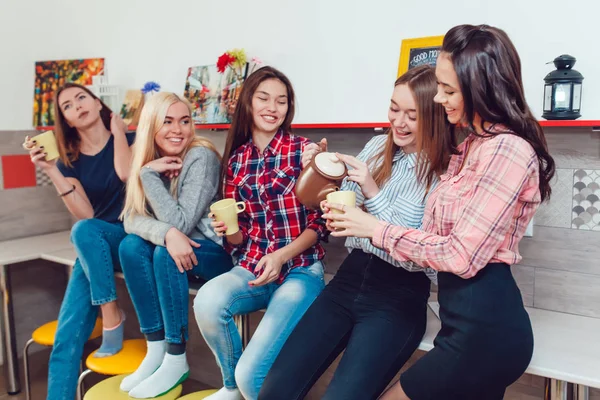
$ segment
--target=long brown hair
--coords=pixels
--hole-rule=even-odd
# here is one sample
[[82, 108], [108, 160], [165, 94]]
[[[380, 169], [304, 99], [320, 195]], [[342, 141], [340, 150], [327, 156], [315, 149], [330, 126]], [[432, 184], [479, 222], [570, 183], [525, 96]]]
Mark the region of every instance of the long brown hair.
[[70, 88], [78, 88], [84, 91], [93, 98], [101, 103], [102, 107], [100, 111], [100, 116], [107, 130], [110, 130], [111, 115], [112, 111], [106, 104], [88, 89], [84, 86], [74, 83], [66, 83], [57, 90], [54, 94], [54, 107], [55, 123], [54, 132], [58, 147], [60, 159], [67, 167], [72, 167], [72, 163], [79, 158], [81, 138], [76, 128], [69, 126], [58, 103], [58, 98], [63, 91]]
[[295, 97], [293, 88], [289, 79], [281, 71], [269, 66], [265, 66], [252, 73], [245, 81], [235, 110], [229, 130], [222, 159], [222, 163], [220, 183], [220, 188], [224, 193], [224, 185], [228, 167], [229, 158], [235, 150], [250, 139], [254, 125], [252, 105], [252, 98], [259, 85], [264, 81], [268, 79], [276, 79], [283, 83], [287, 90], [288, 111], [280, 128], [283, 132], [287, 133], [291, 132], [291, 125], [295, 112]]
[[485, 127], [489, 124], [502, 124], [510, 130], [508, 133], [521, 137], [532, 146], [538, 158], [539, 170], [539, 185], [542, 201], [550, 198], [551, 188], [549, 183], [555, 172], [555, 163], [549, 153], [543, 130], [527, 104], [525, 99], [522, 79], [520, 58], [511, 40], [503, 30], [485, 25], [459, 25], [449, 30], [444, 39], [441, 51], [449, 55], [457, 75], [464, 102], [465, 119], [471, 129], [475, 131], [474, 120], [478, 114], [482, 121], [481, 128], [489, 135], [501, 134]]
[[[409, 70], [396, 80], [394, 86], [405, 84], [411, 91], [415, 100], [418, 125], [418, 131], [412, 133], [416, 135], [417, 161], [416, 170], [418, 179], [429, 189], [436, 175], [441, 175], [447, 167], [450, 157], [455, 151], [455, 144], [453, 136], [448, 133], [448, 126], [443, 107], [432, 100], [437, 92], [437, 83], [434, 67], [423, 65]], [[383, 150], [369, 160], [369, 165], [374, 165], [373, 178], [379, 187], [389, 180], [392, 173], [393, 159], [399, 148], [394, 142], [391, 126], [387, 132], [387, 139]]]

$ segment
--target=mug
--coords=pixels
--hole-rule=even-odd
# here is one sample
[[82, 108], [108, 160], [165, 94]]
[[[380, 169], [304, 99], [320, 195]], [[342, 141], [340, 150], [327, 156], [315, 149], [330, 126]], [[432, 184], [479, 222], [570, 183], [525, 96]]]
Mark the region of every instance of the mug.
[[43, 152], [47, 153], [44, 160], [49, 161], [59, 158], [59, 153], [56, 140], [53, 131], [46, 131], [31, 138], [30, 140], [36, 142], [35, 145], [39, 147], [43, 146]]
[[216, 221], [223, 221], [227, 227], [225, 235], [231, 235], [237, 233], [239, 230], [238, 218], [237, 214], [246, 210], [245, 202], [237, 202], [233, 199], [224, 199], [214, 203], [210, 206], [210, 210], [214, 215]]
[[[327, 202], [332, 203], [342, 204], [349, 207], [356, 207], [356, 193], [353, 191], [335, 191], [330, 193], [326, 196]], [[331, 209], [331, 212], [334, 213], [341, 214], [342, 212], [338, 210]]]

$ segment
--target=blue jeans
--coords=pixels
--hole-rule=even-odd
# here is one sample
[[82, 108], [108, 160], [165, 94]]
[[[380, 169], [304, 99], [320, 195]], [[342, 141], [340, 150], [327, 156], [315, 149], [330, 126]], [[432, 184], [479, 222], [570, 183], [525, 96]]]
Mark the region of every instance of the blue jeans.
[[[287, 338], [305, 312], [324, 287], [323, 266], [320, 261], [309, 267], [293, 268], [281, 285], [274, 282], [261, 287], [251, 287], [248, 282], [257, 278], [253, 273], [239, 266], [205, 284], [199, 291], [194, 302], [194, 312], [202, 334], [214, 354], [221, 369], [225, 388], [238, 388], [246, 400], [256, 400], [263, 381]], [[249, 344], [242, 354], [242, 341], [233, 319], [234, 315], [246, 314], [265, 308], [266, 311]]]
[[201, 278], [205, 280], [209, 280], [230, 270], [233, 266], [231, 256], [219, 245], [209, 240], [194, 240], [202, 246], [193, 249], [199, 264], [185, 274], [180, 273], [175, 263], [165, 247], [155, 245], [134, 234], [130, 234], [120, 243], [119, 254], [127, 286], [140, 322], [141, 332], [147, 334], [165, 330], [165, 340], [169, 343], [186, 343], [188, 336], [188, 313], [189, 291], [188, 278]]
[[58, 325], [49, 363], [48, 392], [47, 400], [71, 400], [75, 397], [79, 370], [79, 365], [83, 352], [83, 348], [93, 330], [98, 312], [98, 306], [116, 300], [116, 290], [113, 271], [119, 269], [118, 250], [119, 243], [126, 235], [122, 224], [106, 222], [98, 219], [79, 220], [71, 229], [71, 240], [75, 247], [78, 257], [72, 271], [58, 317]]

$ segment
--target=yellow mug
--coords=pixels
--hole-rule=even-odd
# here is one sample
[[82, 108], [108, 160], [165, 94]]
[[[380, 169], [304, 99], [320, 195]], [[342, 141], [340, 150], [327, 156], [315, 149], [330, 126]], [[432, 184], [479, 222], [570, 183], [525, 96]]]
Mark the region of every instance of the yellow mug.
[[50, 161], [59, 158], [59, 153], [57, 143], [53, 131], [46, 131], [31, 138], [30, 140], [36, 142], [35, 145], [39, 147], [44, 147], [42, 152], [46, 153], [45, 160]]
[[[329, 193], [326, 197], [328, 203], [335, 203], [344, 205], [348, 207], [356, 207], [356, 193], [353, 191], [336, 191]], [[331, 209], [331, 212], [341, 214], [342, 211]]]
[[214, 214], [215, 220], [224, 222], [227, 227], [226, 235], [231, 235], [237, 233], [239, 230], [238, 218], [237, 214], [246, 210], [245, 202], [237, 202], [233, 199], [224, 199], [213, 203], [210, 207], [210, 211]]

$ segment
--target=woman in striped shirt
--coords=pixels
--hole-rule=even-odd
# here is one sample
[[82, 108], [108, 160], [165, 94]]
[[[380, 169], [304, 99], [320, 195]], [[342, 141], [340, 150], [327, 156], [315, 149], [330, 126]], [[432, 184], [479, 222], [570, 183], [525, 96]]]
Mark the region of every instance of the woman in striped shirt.
[[[418, 346], [426, 328], [426, 303], [429, 296], [430, 278], [435, 281], [435, 271], [431, 269], [425, 271], [411, 262], [397, 262], [388, 254], [372, 245], [368, 239], [349, 237], [345, 244], [351, 252], [341, 265], [336, 275], [307, 311], [287, 341], [267, 377], [260, 394], [259, 399], [301, 399], [344, 348], [345, 352], [323, 399], [376, 399], [389, 382]], [[355, 191], [358, 205], [378, 218], [408, 228], [420, 228], [426, 194], [437, 181], [437, 175], [444, 171], [452, 148], [446, 129], [443, 108], [431, 101], [436, 92], [436, 79], [433, 67], [421, 66], [410, 70], [396, 81], [388, 114], [391, 126], [387, 135], [375, 136], [356, 158], [344, 154], [337, 156], [352, 167], [341, 189]], [[304, 152], [303, 163], [305, 166], [320, 148], [313, 143]]]
[[[448, 170], [428, 199], [421, 230], [392, 225], [358, 210], [347, 209], [345, 215], [326, 214], [329, 228], [346, 228], [331, 235], [371, 238], [374, 245], [387, 251], [398, 261], [411, 261], [438, 271], [441, 330], [434, 342], [435, 347], [402, 375], [399, 382], [382, 396], [386, 400], [462, 399], [502, 399], [507, 386], [517, 380], [527, 368], [533, 352], [533, 336], [530, 322], [509, 267], [521, 260], [517, 247], [540, 202], [548, 198], [551, 191], [549, 182], [554, 173], [554, 162], [548, 152], [542, 130], [525, 102], [519, 57], [514, 46], [504, 31], [484, 25], [476, 26], [463, 25], [453, 28], [446, 34], [436, 68], [438, 91], [434, 101], [444, 106], [450, 123], [467, 128], [469, 136], [459, 147], [460, 153], [452, 157]], [[330, 208], [344, 210], [343, 206], [328, 204]]]

